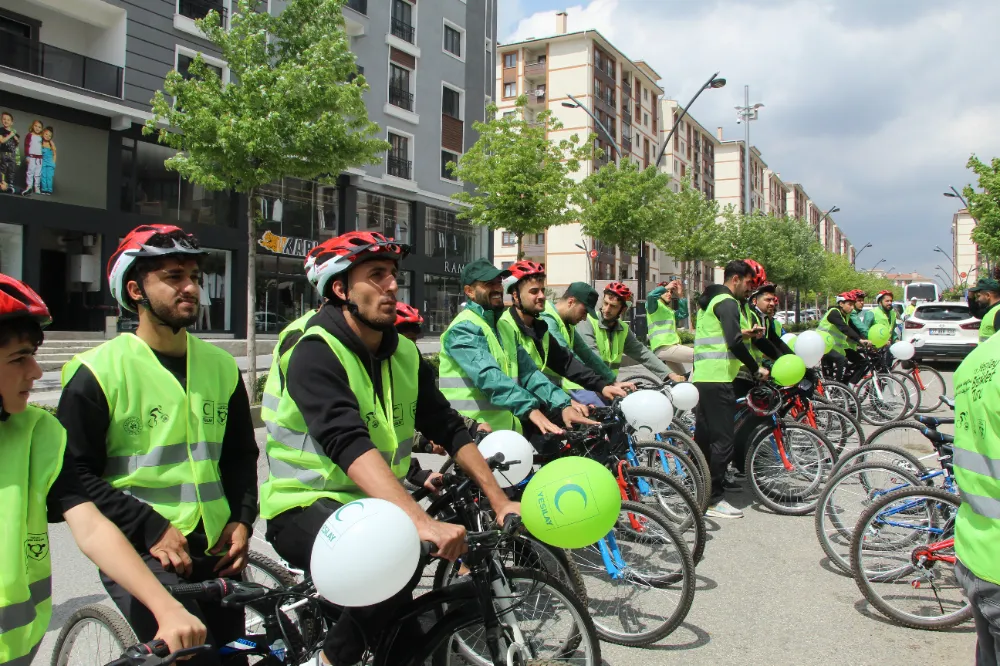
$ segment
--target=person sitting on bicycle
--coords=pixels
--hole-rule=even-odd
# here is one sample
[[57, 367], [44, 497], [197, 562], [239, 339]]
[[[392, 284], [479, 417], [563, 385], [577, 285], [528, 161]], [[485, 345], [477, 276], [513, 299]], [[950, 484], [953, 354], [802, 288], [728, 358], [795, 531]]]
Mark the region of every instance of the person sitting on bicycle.
[[865, 338], [867, 339], [868, 332], [874, 322], [874, 314], [871, 310], [867, 311], [863, 310], [865, 302], [866, 294], [863, 290], [857, 289], [849, 292], [854, 302], [854, 309], [850, 314], [850, 320], [854, 325], [855, 329]]
[[979, 331], [979, 342], [981, 343], [992, 337], [995, 332], [1000, 329], [1000, 282], [992, 278], [980, 278], [975, 286], [969, 289], [968, 302], [972, 315], [981, 319]]
[[686, 374], [685, 365], [693, 365], [693, 351], [691, 347], [683, 345], [677, 332], [677, 321], [688, 318], [687, 300], [682, 298], [683, 292], [680, 280], [675, 280], [668, 282], [662, 282], [646, 296], [646, 314], [649, 345], [657, 357], [674, 373], [678, 375]]
[[776, 285], [770, 282], [765, 281], [751, 293], [750, 301], [751, 307], [750, 313], [754, 316], [756, 322], [764, 328], [764, 334], [760, 339], [758, 347], [766, 357], [772, 360], [777, 360], [780, 356], [794, 353], [781, 338], [784, 333], [783, 327], [774, 317], [778, 300], [776, 294]]
[[[855, 308], [854, 292], [843, 292], [836, 297], [836, 306], [830, 309], [820, 320], [816, 330], [827, 333], [834, 339], [833, 349], [824, 355], [824, 361], [829, 365], [837, 368], [836, 376], [838, 380], [844, 378], [852, 385], [860, 381], [864, 368], [864, 361], [857, 351], [858, 346], [870, 346], [870, 344], [855, 327], [850, 317]], [[853, 373], [848, 369], [853, 367]]]
[[[206, 254], [195, 238], [174, 225], [141, 225], [126, 235], [108, 262], [107, 274], [111, 292], [121, 307], [138, 314], [140, 324], [134, 335], [122, 335], [73, 357], [62, 369], [63, 388], [57, 415], [67, 431], [67, 446], [76, 460], [81, 480], [100, 510], [132, 541], [155, 576], [163, 583], [198, 582], [222, 576], [238, 576], [247, 564], [252, 526], [257, 516], [257, 448], [247, 391], [233, 355], [188, 333], [187, 328], [197, 321], [202, 257]], [[208, 626], [210, 643], [216, 648], [246, 634], [243, 609], [202, 608], [196, 601], [185, 605]], [[102, 583], [142, 643], [151, 640], [156, 632], [156, 624], [146, 607], [101, 570]], [[193, 660], [211, 662], [217, 658], [212, 653]]]
[[151, 611], [157, 637], [164, 639], [172, 651], [204, 643], [206, 627], [165, 590], [142, 561], [118, 528], [96, 508], [79, 480], [73, 458], [66, 450], [66, 432], [55, 417], [45, 410], [28, 403], [33, 385], [43, 374], [34, 356], [44, 340], [43, 330], [51, 321], [49, 310], [40, 297], [24, 283], [0, 273], [0, 447], [4, 463], [0, 472], [0, 519], [5, 535], [0, 545], [0, 662], [28, 666], [47, 630], [52, 614], [51, 587], [51, 557], [48, 524], [65, 521], [81, 551], [104, 571], [112, 572], [115, 581]]
[[[273, 428], [269, 431], [266, 446], [270, 472], [261, 489], [261, 514], [267, 521], [267, 538], [280, 556], [297, 568], [309, 568], [313, 543], [327, 518], [345, 504], [363, 497], [382, 498], [399, 506], [413, 521], [422, 540], [436, 543], [438, 555], [453, 561], [465, 551], [465, 528], [440, 522], [429, 517], [399, 483], [410, 467], [412, 438], [416, 429], [443, 446], [484, 492], [501, 523], [507, 514], [520, 513], [520, 504], [510, 501], [499, 487], [473, 441], [463, 421], [437, 388], [434, 369], [423, 359], [413, 342], [395, 332], [399, 265], [409, 248], [377, 233], [354, 231], [325, 241], [316, 252], [317, 289], [326, 302], [283, 361], [285, 379]], [[327, 635], [316, 663], [345, 666], [359, 662], [366, 650], [366, 637], [374, 640], [401, 604], [411, 596], [411, 586], [386, 601], [370, 607], [348, 609]]]
[[[740, 325], [744, 345], [757, 366], [762, 366], [765, 357], [771, 358], [777, 352], [765, 338], [764, 318], [758, 315], [752, 303], [751, 295], [767, 282], [766, 271], [762, 265], [751, 259], [742, 260], [749, 272], [745, 284], [745, 295], [737, 299], [740, 307]], [[736, 395], [741, 398], [754, 386], [757, 367], [752, 368], [745, 363], [740, 368], [739, 373], [733, 382]], [[737, 441], [737, 459], [740, 448]]]
[[570, 396], [548, 379], [518, 342], [511, 329], [501, 329], [496, 325], [504, 311], [502, 279], [510, 275], [509, 271], [498, 269], [486, 258], [471, 261], [463, 268], [460, 279], [466, 298], [466, 305], [453, 320], [441, 337], [440, 366], [440, 384], [442, 392], [460, 414], [476, 421], [488, 423], [493, 430], [514, 430], [522, 432], [561, 435], [564, 430], [551, 419], [560, 420], [567, 428], [576, 423], [592, 424], [581, 406], [573, 405]]
[[617, 397], [623, 397], [627, 394], [622, 387], [608, 382], [579, 361], [567, 348], [554, 341], [545, 322], [539, 319], [546, 304], [544, 267], [532, 261], [525, 260], [514, 263], [509, 269], [511, 275], [503, 281], [503, 285], [514, 303], [498, 320], [497, 328], [502, 336], [513, 336], [535, 364], [554, 384], [561, 385], [565, 379], [589, 392], [580, 403], [581, 407], [588, 404], [604, 405], [600, 398], [610, 401]]
[[623, 357], [627, 356], [641, 364], [648, 371], [661, 381], [669, 380], [679, 382], [685, 381], [685, 377], [674, 373], [645, 345], [639, 342], [629, 325], [622, 319], [633, 297], [632, 293], [628, 286], [620, 282], [612, 282], [605, 286], [602, 306], [598, 317], [589, 316], [576, 326], [576, 333], [616, 374], [621, 365]]
[[893, 292], [887, 290], [879, 291], [876, 300], [876, 306], [873, 311], [873, 325], [878, 324], [883, 324], [890, 328], [890, 344], [896, 341], [899, 336], [896, 325], [898, 313], [893, 306]]

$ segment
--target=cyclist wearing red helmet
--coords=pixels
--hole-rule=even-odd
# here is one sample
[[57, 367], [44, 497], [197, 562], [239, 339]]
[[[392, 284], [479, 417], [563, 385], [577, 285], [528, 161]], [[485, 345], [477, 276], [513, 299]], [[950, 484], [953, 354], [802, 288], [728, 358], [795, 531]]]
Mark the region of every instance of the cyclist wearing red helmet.
[[850, 315], [855, 311], [855, 292], [843, 292], [836, 297], [836, 305], [828, 310], [821, 319], [817, 327], [818, 331], [828, 333], [834, 340], [833, 348], [823, 356], [828, 368], [832, 365], [837, 368], [833, 376], [839, 380], [846, 380], [850, 383], [856, 383], [862, 377], [850, 375], [848, 368], [852, 366], [863, 372], [863, 360], [856, 350], [859, 344], [866, 347], [870, 344], [852, 322]]
[[[82, 481], [98, 508], [130, 539], [156, 577], [165, 584], [239, 574], [246, 565], [252, 526], [257, 516], [257, 450], [247, 393], [234, 358], [227, 352], [186, 332], [198, 316], [201, 248], [195, 238], [174, 225], [142, 225], [127, 234], [107, 263], [110, 291], [122, 308], [138, 313], [139, 325], [134, 335], [126, 333], [74, 357], [62, 370], [63, 392], [57, 409]], [[245, 633], [244, 611], [213, 606], [206, 612], [194, 601], [186, 606], [207, 625], [211, 644], [221, 646]], [[102, 571], [103, 584], [142, 642], [153, 639], [157, 626], [146, 607]]]
[[862, 290], [856, 289], [851, 292], [854, 303], [854, 310], [850, 315], [850, 319], [854, 326], [866, 340], [868, 331], [874, 322], [874, 315], [871, 310], [865, 311], [864, 308], [866, 293]]
[[34, 354], [43, 341], [43, 328], [52, 321], [47, 307], [35, 292], [16, 279], [0, 274], [0, 450], [4, 456], [0, 473], [0, 522], [5, 528], [0, 544], [0, 663], [29, 665], [47, 629], [52, 615], [51, 588], [51, 558], [48, 524], [65, 521], [80, 549], [102, 569], [114, 572], [115, 578], [152, 611], [161, 638], [166, 639], [172, 651], [203, 643], [206, 628], [160, 585], [118, 529], [94, 506], [78, 478], [75, 464], [65, 450], [66, 433], [54, 416], [28, 402], [34, 382], [43, 376]]
[[890, 340], [890, 344], [898, 339], [899, 335], [896, 327], [898, 314], [893, 305], [894, 295], [892, 291], [884, 290], [879, 292], [876, 298], [876, 306], [873, 311], [873, 325], [878, 324], [886, 325], [889, 329], [891, 334]]
[[623, 389], [608, 382], [581, 362], [565, 347], [553, 340], [547, 324], [539, 318], [546, 306], [544, 266], [530, 261], [518, 261], [509, 268], [511, 274], [504, 282], [507, 293], [511, 295], [514, 304], [498, 319], [498, 328], [513, 336], [539, 369], [555, 384], [561, 385], [565, 379], [595, 394], [587, 402], [574, 405], [583, 417], [588, 414], [586, 404], [603, 405], [596, 393], [608, 401], [627, 395]]
[[395, 324], [395, 328], [399, 334], [415, 342], [422, 336], [422, 326], [424, 319], [418, 310], [409, 304], [397, 302], [397, 314]]
[[[410, 248], [378, 233], [354, 231], [323, 242], [314, 254], [317, 290], [325, 303], [283, 359], [285, 381], [266, 443], [270, 474], [261, 489], [261, 514], [267, 521], [266, 537], [282, 557], [295, 567], [309, 569], [313, 543], [326, 519], [344, 504], [363, 497], [375, 497], [395, 503], [412, 519], [422, 540], [434, 542], [441, 556], [454, 561], [465, 550], [465, 528], [437, 521], [425, 513], [400, 484], [410, 468], [413, 436], [416, 429], [445, 448], [480, 487], [500, 517], [519, 512], [519, 504], [506, 498], [475, 445], [463, 420], [436, 386], [436, 372], [421, 356], [415, 344], [395, 331], [399, 264]], [[368, 637], [374, 639], [414, 589], [410, 586], [384, 602], [367, 608], [349, 609], [328, 633], [317, 662], [343, 666], [361, 661]]]

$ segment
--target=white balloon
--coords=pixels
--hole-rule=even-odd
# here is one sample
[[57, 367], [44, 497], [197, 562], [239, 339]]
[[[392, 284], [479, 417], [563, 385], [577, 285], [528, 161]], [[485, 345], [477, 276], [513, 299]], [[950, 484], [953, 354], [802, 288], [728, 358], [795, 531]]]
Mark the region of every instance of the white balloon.
[[927, 342], [924, 338], [920, 336], [914, 336], [911, 340], [914, 347], [919, 348], [923, 346]]
[[807, 367], [814, 367], [819, 364], [825, 352], [825, 342], [822, 336], [815, 331], [805, 331], [798, 336], [795, 343], [795, 352], [803, 361]]
[[915, 345], [908, 341], [897, 341], [890, 346], [890, 351], [895, 358], [905, 361], [911, 359], [915, 354]]
[[780, 339], [787, 345], [791, 345], [792, 342], [797, 339], [797, 335], [793, 333], [785, 333]]
[[502, 461], [511, 464], [510, 468], [506, 470], [494, 470], [493, 475], [500, 487], [505, 488], [515, 486], [526, 478], [532, 469], [534, 449], [528, 440], [518, 433], [510, 430], [490, 432], [480, 443], [478, 447], [484, 458], [488, 459], [499, 453], [503, 455]]
[[327, 518], [313, 544], [310, 566], [312, 578], [319, 593], [330, 602], [347, 607], [359, 607], [368, 606], [385, 601], [403, 589], [415, 572], [420, 560], [420, 541], [415, 525], [401, 508], [385, 500], [373, 498], [364, 498], [344, 505]]
[[662, 392], [651, 390], [640, 390], [632, 393], [621, 401], [621, 411], [629, 425], [640, 434], [656, 434], [665, 431], [672, 422], [674, 409], [670, 400]]
[[697, 406], [699, 399], [699, 394], [697, 388], [691, 383], [686, 382], [677, 384], [670, 389], [670, 398], [674, 407], [679, 410], [692, 410]]

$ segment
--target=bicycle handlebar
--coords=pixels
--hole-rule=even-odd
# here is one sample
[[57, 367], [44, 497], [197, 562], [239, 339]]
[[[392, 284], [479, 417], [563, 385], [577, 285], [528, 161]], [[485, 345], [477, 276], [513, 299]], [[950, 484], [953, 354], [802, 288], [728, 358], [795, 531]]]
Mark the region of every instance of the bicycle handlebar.
[[170, 585], [165, 586], [172, 596], [179, 599], [183, 598], [200, 601], [218, 601], [222, 607], [240, 607], [274, 592], [270, 589], [259, 584], [219, 578], [198, 583]]
[[181, 659], [212, 650], [211, 646], [205, 644], [183, 649], [170, 654], [167, 644], [161, 640], [155, 640], [147, 643], [138, 644], [127, 648], [123, 656], [107, 664], [106, 666], [167, 666]]
[[937, 417], [922, 415], [915, 415], [914, 417], [917, 421], [931, 429], [935, 429], [942, 425], [953, 425], [955, 421], [954, 417]]

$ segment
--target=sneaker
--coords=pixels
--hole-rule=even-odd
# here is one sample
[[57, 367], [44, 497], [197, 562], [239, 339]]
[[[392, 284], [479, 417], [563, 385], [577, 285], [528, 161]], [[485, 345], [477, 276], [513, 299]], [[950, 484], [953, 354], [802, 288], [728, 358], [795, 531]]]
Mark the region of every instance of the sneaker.
[[742, 511], [734, 507], [725, 500], [722, 500], [709, 506], [705, 515], [709, 517], [728, 519], [742, 518], [744, 515]]
[[734, 478], [726, 477], [722, 484], [723, 491], [738, 492], [743, 492], [744, 489], [742, 484]]

